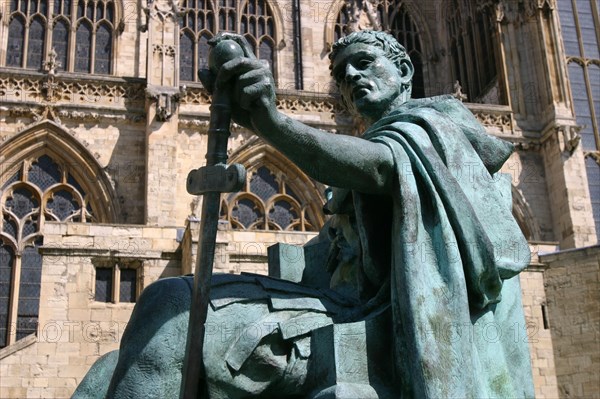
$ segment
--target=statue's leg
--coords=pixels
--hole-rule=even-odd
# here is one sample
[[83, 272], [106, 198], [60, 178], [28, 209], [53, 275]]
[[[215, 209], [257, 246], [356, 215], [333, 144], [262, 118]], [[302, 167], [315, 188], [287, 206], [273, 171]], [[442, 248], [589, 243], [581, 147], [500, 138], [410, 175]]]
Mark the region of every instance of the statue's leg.
[[[211, 399], [226, 399], [256, 397], [269, 398], [269, 397], [286, 398], [301, 396], [306, 391], [305, 386], [308, 357], [300, 354], [297, 347], [299, 341], [284, 340], [278, 330], [273, 332], [274, 320], [267, 304], [254, 302], [250, 304], [234, 304], [215, 312], [210, 309], [204, 351], [204, 356]], [[248, 353], [246, 360], [231, 363], [231, 354], [239, 361], [239, 352]], [[304, 346], [309, 347], [311, 342], [307, 341]], [[311, 340], [308, 336], [303, 340]]]
[[[263, 325], [261, 320], [269, 316], [269, 307], [264, 301], [247, 304], [233, 304], [217, 311], [209, 308], [203, 358], [205, 363], [210, 394], [210, 399], [231, 399], [253, 397], [293, 397], [302, 391], [306, 373], [306, 357], [299, 356], [292, 342], [284, 341], [278, 333], [264, 334], [264, 330], [257, 330], [255, 326]], [[180, 389], [182, 368], [185, 352], [191, 295], [191, 277], [162, 279], [152, 284], [145, 289], [135, 307], [122, 339], [118, 361], [108, 389], [107, 398], [166, 398], [177, 397]], [[226, 363], [226, 356], [236, 338], [240, 328], [248, 332], [241, 337], [243, 343], [246, 338], [251, 339], [256, 334], [260, 334], [260, 340], [240, 367], [236, 370]]]
[[119, 351], [115, 350], [107, 353], [99, 358], [92, 366], [73, 394], [71, 399], [104, 399], [106, 396], [109, 382], [115, 370], [118, 359]]
[[107, 397], [114, 398], [165, 398], [176, 397], [180, 389], [182, 364], [186, 343], [191, 293], [189, 282], [182, 278], [166, 278], [152, 284], [144, 290], [135, 307], [122, 339], [118, 362], [109, 387]]

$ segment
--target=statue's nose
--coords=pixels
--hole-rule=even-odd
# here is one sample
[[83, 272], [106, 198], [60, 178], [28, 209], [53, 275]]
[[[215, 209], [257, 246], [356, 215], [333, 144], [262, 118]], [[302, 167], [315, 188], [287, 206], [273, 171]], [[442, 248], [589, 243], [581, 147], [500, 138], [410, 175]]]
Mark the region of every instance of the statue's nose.
[[345, 80], [348, 82], [356, 81], [361, 78], [360, 77], [359, 71], [357, 70], [349, 63], [346, 67]]

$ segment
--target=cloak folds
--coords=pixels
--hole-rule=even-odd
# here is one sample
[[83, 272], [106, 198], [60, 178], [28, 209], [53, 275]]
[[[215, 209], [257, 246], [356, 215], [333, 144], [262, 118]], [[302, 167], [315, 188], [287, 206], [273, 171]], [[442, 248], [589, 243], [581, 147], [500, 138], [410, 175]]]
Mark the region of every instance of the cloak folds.
[[470, 112], [460, 102], [448, 96], [409, 102], [372, 126], [363, 136], [367, 140], [382, 143], [390, 149], [395, 161], [391, 233], [391, 267], [378, 261], [381, 244], [374, 241], [377, 226], [369, 222], [368, 214], [377, 208], [374, 197], [354, 192], [354, 205], [362, 249], [362, 267], [367, 277], [390, 273], [396, 372], [399, 376], [403, 398], [509, 398], [534, 397], [526, 328], [523, 314], [518, 274], [531, 260], [527, 243], [511, 213], [510, 178], [497, 172], [512, 152], [511, 145], [488, 135]]

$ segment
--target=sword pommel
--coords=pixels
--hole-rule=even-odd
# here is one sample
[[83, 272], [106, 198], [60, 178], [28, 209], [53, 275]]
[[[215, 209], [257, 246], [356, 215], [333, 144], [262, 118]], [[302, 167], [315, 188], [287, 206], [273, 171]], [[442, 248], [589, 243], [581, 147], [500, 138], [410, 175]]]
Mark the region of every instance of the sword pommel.
[[233, 59], [245, 56], [244, 52], [240, 45], [233, 40], [223, 40], [217, 43], [214, 47], [209, 54], [208, 60], [209, 70], [216, 75], [223, 64]]

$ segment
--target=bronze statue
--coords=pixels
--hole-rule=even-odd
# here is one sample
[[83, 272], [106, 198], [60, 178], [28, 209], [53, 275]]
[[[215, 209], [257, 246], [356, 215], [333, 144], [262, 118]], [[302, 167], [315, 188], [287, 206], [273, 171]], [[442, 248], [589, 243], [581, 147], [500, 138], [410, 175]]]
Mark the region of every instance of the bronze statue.
[[[497, 172], [513, 150], [511, 145], [488, 135], [464, 105], [450, 96], [410, 100], [413, 66], [403, 47], [386, 33], [361, 30], [337, 41], [331, 54], [331, 68], [345, 105], [371, 125], [361, 137], [336, 135], [313, 129], [278, 112], [275, 106], [275, 87], [269, 69], [252, 55], [240, 36], [224, 35], [242, 46], [245, 55], [224, 63], [217, 74], [203, 74], [203, 82], [210, 91], [232, 90], [232, 118], [269, 142], [313, 178], [334, 188], [325, 209], [333, 217], [304, 251], [312, 251], [300, 284], [257, 275], [213, 275], [203, 354], [207, 394], [211, 398], [282, 397], [295, 398], [493, 398], [534, 397], [518, 274], [529, 262], [529, 249], [511, 213], [510, 180]], [[76, 392], [75, 398], [92, 392], [98, 397], [174, 397], [179, 395], [191, 292], [190, 277], [160, 280], [147, 288], [136, 305], [118, 354], [109, 354], [94, 365]], [[108, 390], [102, 388], [110, 377]]]

